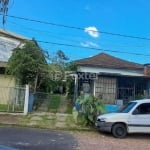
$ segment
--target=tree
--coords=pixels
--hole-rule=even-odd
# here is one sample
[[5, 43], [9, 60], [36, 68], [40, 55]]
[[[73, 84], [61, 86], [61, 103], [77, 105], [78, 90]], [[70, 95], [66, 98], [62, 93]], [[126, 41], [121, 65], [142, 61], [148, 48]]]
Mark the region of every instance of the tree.
[[8, 62], [8, 72], [16, 78], [17, 83], [22, 84], [29, 84], [33, 87], [34, 91], [35, 92], [37, 88], [40, 88], [40, 86], [44, 80], [44, 74], [46, 74], [47, 66], [46, 60], [42, 51], [39, 47], [35, 41], [27, 41], [22, 48], [18, 47], [17, 48], [13, 50], [12, 56], [10, 58]]
[[6, 21], [5, 18], [6, 14], [7, 16], [8, 8], [9, 0], [0, 0], [0, 11], [2, 14], [3, 18], [2, 19], [3, 25], [4, 25]]
[[65, 53], [61, 50], [59, 50], [55, 53], [57, 54], [52, 58], [52, 62], [53, 64], [57, 64], [58, 65], [64, 69], [66, 61], [70, 59], [64, 54]]

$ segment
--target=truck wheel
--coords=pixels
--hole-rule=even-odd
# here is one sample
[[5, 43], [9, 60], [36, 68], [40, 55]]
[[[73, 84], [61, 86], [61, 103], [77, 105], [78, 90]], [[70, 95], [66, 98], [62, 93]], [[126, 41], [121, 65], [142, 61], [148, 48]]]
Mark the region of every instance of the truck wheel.
[[124, 138], [127, 134], [127, 130], [124, 124], [118, 123], [119, 124], [115, 124], [112, 128], [112, 133], [114, 137], [119, 138]]

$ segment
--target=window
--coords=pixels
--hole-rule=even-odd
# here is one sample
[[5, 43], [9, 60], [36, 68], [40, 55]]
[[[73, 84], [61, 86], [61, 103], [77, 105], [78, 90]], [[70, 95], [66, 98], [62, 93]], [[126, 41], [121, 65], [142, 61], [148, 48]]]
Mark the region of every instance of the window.
[[130, 102], [118, 111], [120, 112], [118, 113], [127, 113], [138, 103], [136, 102]]
[[140, 105], [135, 109], [136, 110], [132, 113], [137, 114], [150, 114], [150, 103], [145, 103]]

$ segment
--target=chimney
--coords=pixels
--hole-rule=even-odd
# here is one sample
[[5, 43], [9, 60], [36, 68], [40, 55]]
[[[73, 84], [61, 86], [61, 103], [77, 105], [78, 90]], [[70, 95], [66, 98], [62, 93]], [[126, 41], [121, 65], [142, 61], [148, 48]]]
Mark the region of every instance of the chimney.
[[144, 64], [144, 75], [146, 76], [150, 76], [150, 64]]

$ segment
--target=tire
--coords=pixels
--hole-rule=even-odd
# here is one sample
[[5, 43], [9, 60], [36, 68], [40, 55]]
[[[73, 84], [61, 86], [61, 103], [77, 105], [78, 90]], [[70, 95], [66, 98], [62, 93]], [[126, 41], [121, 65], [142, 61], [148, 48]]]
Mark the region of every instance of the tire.
[[115, 124], [112, 128], [112, 133], [114, 137], [118, 138], [122, 138], [126, 137], [127, 133], [127, 130], [124, 124], [118, 123], [119, 124]]

